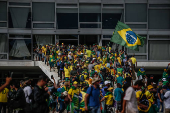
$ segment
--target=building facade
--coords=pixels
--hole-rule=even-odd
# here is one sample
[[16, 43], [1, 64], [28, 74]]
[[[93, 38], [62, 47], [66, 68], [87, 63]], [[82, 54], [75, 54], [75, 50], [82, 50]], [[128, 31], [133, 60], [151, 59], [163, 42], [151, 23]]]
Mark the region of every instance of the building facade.
[[[118, 21], [123, 22], [128, 25], [138, 34], [146, 37], [145, 46], [138, 48], [141, 49], [137, 52], [132, 50], [126, 49], [126, 52], [130, 55], [135, 54], [138, 61], [145, 62], [166, 62], [170, 61], [170, 0], [0, 0], [0, 60], [7, 61], [14, 61], [19, 60], [29, 61], [33, 60], [33, 50], [35, 45], [54, 44], [57, 42], [61, 43], [78, 45], [79, 44], [83, 44], [92, 45], [93, 43], [97, 43], [100, 45], [104, 45], [108, 44], [110, 40], [115, 28]], [[120, 45], [119, 49], [123, 48]]]

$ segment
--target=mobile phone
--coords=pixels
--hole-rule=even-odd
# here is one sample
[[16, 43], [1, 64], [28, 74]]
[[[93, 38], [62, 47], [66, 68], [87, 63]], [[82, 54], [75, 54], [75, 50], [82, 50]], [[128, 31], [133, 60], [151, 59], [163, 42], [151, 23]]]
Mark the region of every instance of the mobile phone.
[[11, 79], [13, 75], [13, 72], [11, 72], [10, 75]]
[[52, 74], [51, 77], [52, 80], [54, 78]]

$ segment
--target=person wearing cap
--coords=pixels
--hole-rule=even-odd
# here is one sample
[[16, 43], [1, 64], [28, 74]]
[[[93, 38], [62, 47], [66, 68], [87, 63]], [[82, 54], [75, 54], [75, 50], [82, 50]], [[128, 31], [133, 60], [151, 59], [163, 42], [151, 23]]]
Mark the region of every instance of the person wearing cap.
[[154, 87], [152, 85], [148, 85], [147, 88], [148, 89], [145, 93], [146, 96], [151, 103], [151, 106], [148, 112], [149, 113], [156, 113], [157, 111], [158, 110], [156, 105], [155, 104], [155, 100], [153, 92], [154, 90], [153, 91]]
[[[107, 92], [107, 90], [110, 86], [110, 83], [112, 82], [108, 81], [104, 81], [104, 85], [106, 86], [101, 89], [102, 94], [103, 98]], [[105, 111], [105, 101], [103, 101], [101, 102], [103, 110], [101, 111]]]
[[73, 85], [69, 90], [68, 93], [68, 97], [70, 100], [71, 103], [74, 95], [75, 94], [79, 95], [77, 94], [79, 94], [78, 83], [79, 82], [75, 81], [74, 80]]
[[113, 111], [113, 108], [112, 110], [114, 100], [113, 97], [113, 87], [110, 87], [107, 89], [108, 91], [105, 95], [101, 100], [101, 102], [105, 100], [106, 100], [106, 113], [109, 113]]
[[100, 107], [101, 105], [99, 96], [100, 94], [100, 90], [99, 85], [100, 79], [98, 78], [93, 78], [92, 83], [93, 85], [87, 89], [86, 95], [85, 98], [85, 109], [87, 112], [90, 107], [90, 113], [100, 113]]

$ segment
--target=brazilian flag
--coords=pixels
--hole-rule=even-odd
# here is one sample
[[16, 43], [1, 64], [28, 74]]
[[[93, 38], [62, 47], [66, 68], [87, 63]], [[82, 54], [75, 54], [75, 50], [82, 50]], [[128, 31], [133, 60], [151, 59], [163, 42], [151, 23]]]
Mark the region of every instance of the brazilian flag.
[[132, 49], [136, 51], [139, 51], [139, 47], [137, 46], [143, 46], [144, 44], [144, 39], [146, 39], [146, 37], [142, 37], [133, 32], [131, 28], [127, 25], [119, 21], [118, 22], [113, 35], [111, 39], [111, 42], [113, 42], [121, 45], [126, 47], [127, 48]]

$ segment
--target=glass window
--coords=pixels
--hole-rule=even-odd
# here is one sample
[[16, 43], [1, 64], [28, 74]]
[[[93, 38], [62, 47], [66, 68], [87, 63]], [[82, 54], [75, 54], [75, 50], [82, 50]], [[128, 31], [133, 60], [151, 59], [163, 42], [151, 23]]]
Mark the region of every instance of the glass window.
[[8, 43], [7, 39], [8, 41], [7, 34], [0, 34], [0, 53], [7, 53], [8, 51], [7, 47], [8, 48], [7, 46], [7, 41]]
[[0, 21], [7, 21], [7, 2], [0, 2]]
[[9, 39], [9, 60], [31, 60], [31, 39]]
[[147, 25], [145, 24], [127, 24], [130, 28], [139, 29], [146, 29], [147, 27]]
[[123, 23], [123, 10], [115, 10], [111, 9], [113, 10], [109, 9], [103, 9], [102, 16], [102, 29], [114, 29], [116, 26], [118, 21], [122, 21]]
[[149, 41], [149, 60], [170, 60], [170, 56], [169, 58], [170, 54], [170, 41]]
[[10, 7], [9, 10], [9, 20], [8, 18], [9, 24], [9, 28], [31, 28], [31, 13], [30, 8], [15, 7]]
[[80, 4], [79, 7], [79, 14], [80, 12], [79, 17], [79, 21], [82, 22], [101, 22], [101, 4]]
[[55, 9], [57, 10], [57, 23], [56, 28], [61, 29], [78, 29], [78, 9], [77, 8], [73, 9], [75, 8], [71, 9], [67, 8], [66, 9], [62, 8]]
[[33, 28], [54, 28], [54, 23], [34, 23], [33, 26]]
[[0, 27], [7, 27], [7, 22], [0, 22]]
[[[147, 44], [147, 39], [145, 39], [145, 43], [144, 43], [143, 47], [139, 46], [139, 51], [131, 50], [132, 49], [127, 49], [127, 52], [130, 53], [146, 53], [147, 52], [146, 48]], [[146, 37], [148, 36], [144, 36], [142, 37]]]
[[80, 24], [80, 28], [101, 28], [101, 24], [86, 24], [82, 23], [84, 24]]
[[60, 40], [65, 39], [78, 39], [78, 35], [58, 35]]
[[79, 35], [79, 44], [84, 45], [85, 44], [89, 46], [90, 45], [97, 44], [98, 42], [98, 38], [100, 38], [100, 35]]
[[170, 29], [170, 10], [166, 9], [160, 9], [162, 10], [158, 9], [150, 9], [149, 12], [149, 21], [148, 19], [149, 23], [148, 22], [149, 26], [149, 29]]
[[143, 3], [137, 4], [139, 3], [127, 3], [125, 6], [126, 10], [125, 8], [125, 21], [128, 22], [147, 22], [147, 4]]
[[113, 36], [111, 35], [103, 35], [103, 38], [111, 38]]
[[34, 35], [33, 41], [34, 43], [34, 45], [41, 45], [41, 46], [49, 44], [54, 44], [55, 42], [55, 36], [53, 35]]
[[147, 56], [145, 55], [135, 55], [135, 58], [138, 60], [142, 60], [147, 59]]
[[55, 3], [43, 2], [45, 3], [37, 3], [33, 2], [32, 4], [33, 10], [32, 8], [33, 12], [33, 21], [43, 21], [54, 22], [55, 20]]
[[65, 45], [70, 45], [68, 44], [74, 45], [78, 45], [78, 40], [59, 40], [59, 42], [60, 46], [63, 42]]

